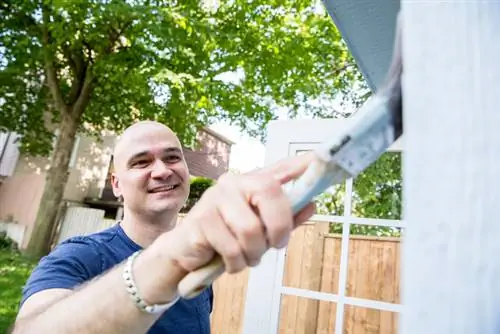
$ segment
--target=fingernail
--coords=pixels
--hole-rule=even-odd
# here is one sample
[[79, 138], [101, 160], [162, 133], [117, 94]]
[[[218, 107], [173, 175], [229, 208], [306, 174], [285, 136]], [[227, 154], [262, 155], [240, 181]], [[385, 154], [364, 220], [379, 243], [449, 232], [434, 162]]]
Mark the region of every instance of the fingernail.
[[288, 234], [278, 243], [277, 248], [279, 248], [280, 249], [285, 247], [288, 243], [289, 239], [289, 234]]

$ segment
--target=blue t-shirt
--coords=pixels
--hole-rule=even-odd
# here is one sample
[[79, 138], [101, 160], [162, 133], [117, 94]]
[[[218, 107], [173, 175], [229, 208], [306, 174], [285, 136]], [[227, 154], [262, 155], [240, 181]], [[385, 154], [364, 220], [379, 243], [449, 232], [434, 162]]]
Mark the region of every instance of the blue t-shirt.
[[[53, 288], [62, 288], [71, 289], [99, 275], [116, 265], [122, 262], [141, 247], [128, 238], [119, 223], [105, 230], [91, 235], [74, 237], [61, 243], [48, 255], [42, 258], [38, 266], [34, 269], [23, 290], [21, 306], [29, 296], [40, 291]], [[150, 334], [178, 333], [187, 334], [201, 334], [210, 333], [210, 316], [213, 304], [213, 292], [211, 287], [202, 292], [199, 296], [189, 300], [181, 299], [171, 308], [161, 316], [148, 332]]]

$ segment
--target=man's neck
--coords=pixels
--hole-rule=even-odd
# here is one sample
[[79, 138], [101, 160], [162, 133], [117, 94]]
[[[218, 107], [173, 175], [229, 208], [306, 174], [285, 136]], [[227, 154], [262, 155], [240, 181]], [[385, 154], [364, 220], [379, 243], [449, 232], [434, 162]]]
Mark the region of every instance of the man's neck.
[[124, 217], [120, 224], [122, 228], [128, 237], [141, 247], [145, 248], [152, 244], [155, 239], [162, 234], [174, 228], [177, 222], [178, 213], [168, 213], [161, 217], [155, 217], [155, 219], [149, 219], [141, 216], [135, 215], [125, 209]]

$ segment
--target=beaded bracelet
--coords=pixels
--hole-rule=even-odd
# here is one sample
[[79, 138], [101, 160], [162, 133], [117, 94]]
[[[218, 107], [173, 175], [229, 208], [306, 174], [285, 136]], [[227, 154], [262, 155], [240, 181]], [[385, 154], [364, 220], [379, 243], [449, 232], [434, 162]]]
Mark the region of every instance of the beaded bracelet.
[[138, 290], [133, 277], [132, 270], [133, 262], [141, 252], [141, 250], [137, 251], [128, 258], [123, 271], [123, 277], [127, 291], [135, 305], [142, 311], [151, 314], [157, 314], [162, 313], [168, 309], [172, 306], [178, 301], [180, 297], [178, 296], [173, 300], [165, 304], [159, 304], [149, 305], [143, 300], [139, 294]]

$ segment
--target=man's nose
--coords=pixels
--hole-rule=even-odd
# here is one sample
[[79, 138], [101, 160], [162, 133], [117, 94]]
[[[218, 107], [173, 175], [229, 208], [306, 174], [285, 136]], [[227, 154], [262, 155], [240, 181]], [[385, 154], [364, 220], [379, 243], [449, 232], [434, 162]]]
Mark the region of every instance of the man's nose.
[[152, 167], [152, 170], [151, 174], [152, 178], [162, 179], [166, 178], [171, 175], [173, 174], [172, 170], [168, 167], [166, 163], [160, 160], [156, 160]]

